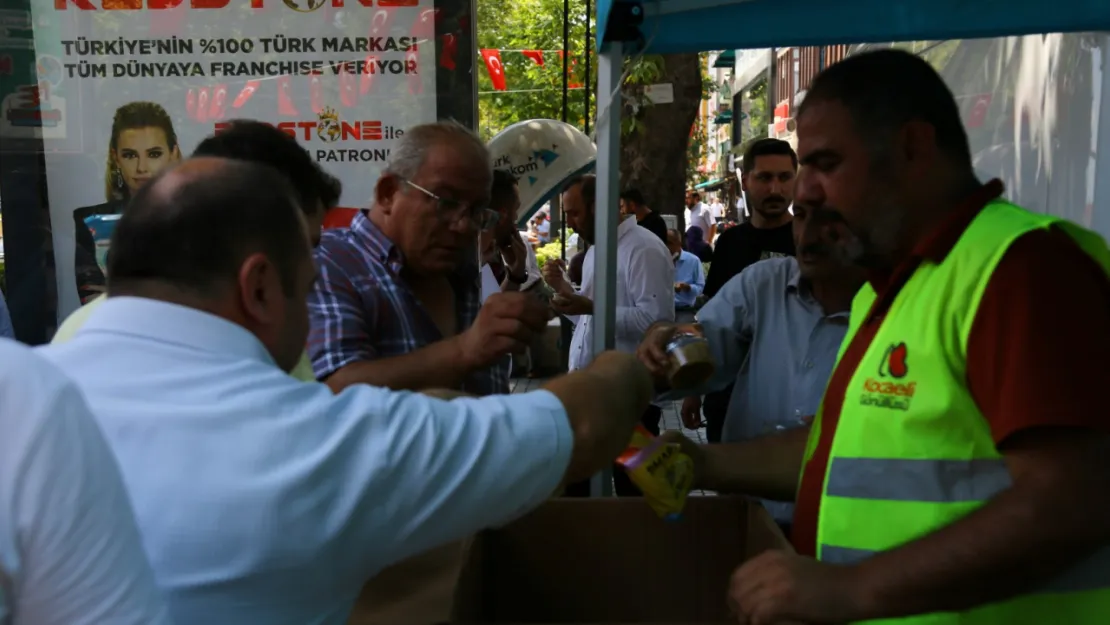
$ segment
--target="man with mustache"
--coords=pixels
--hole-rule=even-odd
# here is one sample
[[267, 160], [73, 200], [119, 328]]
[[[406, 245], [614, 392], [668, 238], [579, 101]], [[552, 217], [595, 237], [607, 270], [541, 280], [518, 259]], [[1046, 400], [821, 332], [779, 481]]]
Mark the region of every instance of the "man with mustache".
[[808, 438], [790, 435], [713, 449], [687, 446], [700, 467], [698, 483], [754, 493], [797, 494], [793, 539], [797, 554], [770, 551], [745, 563], [732, 577], [730, 601], [752, 623], [835, 623], [895, 619], [908, 625], [1105, 624], [1110, 598], [1110, 422], [1104, 410], [1110, 348], [1110, 252], [1099, 235], [1051, 215], [1033, 213], [1002, 199], [1002, 183], [977, 179], [956, 100], [935, 70], [922, 58], [896, 49], [854, 55], [816, 76], [797, 115], [801, 173], [796, 194], [833, 243], [833, 252], [867, 270], [867, 281], [853, 301], [849, 332]]
[[[708, 298], [714, 297], [724, 285], [750, 265], [764, 259], [794, 254], [794, 236], [791, 224], [792, 216], [788, 209], [793, 200], [797, 161], [796, 153], [787, 142], [776, 139], [762, 139], [754, 142], [746, 149], [743, 160], [741, 181], [752, 211], [751, 219], [724, 231], [717, 239], [703, 293]], [[696, 413], [704, 407], [708, 441], [719, 443], [732, 392], [732, 386], [705, 395], [703, 407], [701, 397], [689, 397], [684, 402], [683, 413]]]
[[[808, 427], [808, 417], [816, 412], [848, 326], [848, 313], [853, 297], [864, 280], [863, 272], [831, 254], [831, 240], [805, 207], [796, 206], [794, 218], [790, 223], [799, 255], [768, 259], [754, 264], [728, 283], [697, 312], [697, 324], [658, 323], [649, 331], [638, 351], [641, 360], [663, 380], [669, 367], [664, 347], [681, 331], [700, 333], [707, 338], [717, 366], [713, 378], [696, 393], [732, 388], [727, 417], [723, 423], [722, 442], [731, 443], [756, 439], [768, 434]], [[788, 536], [793, 515], [793, 504], [764, 499], [765, 506]], [[684, 403], [681, 417], [685, 426], [696, 430], [702, 417], [694, 404]]]

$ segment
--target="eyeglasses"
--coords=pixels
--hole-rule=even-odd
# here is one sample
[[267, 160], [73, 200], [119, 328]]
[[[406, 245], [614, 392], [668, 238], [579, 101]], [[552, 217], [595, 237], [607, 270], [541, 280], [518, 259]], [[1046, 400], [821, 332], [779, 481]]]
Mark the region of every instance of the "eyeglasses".
[[492, 229], [500, 222], [501, 214], [495, 210], [474, 205], [468, 205], [457, 200], [444, 198], [409, 180], [403, 180], [407, 185], [419, 191], [437, 204], [437, 216], [446, 223], [454, 223], [465, 216], [470, 223], [481, 231], [487, 231]]

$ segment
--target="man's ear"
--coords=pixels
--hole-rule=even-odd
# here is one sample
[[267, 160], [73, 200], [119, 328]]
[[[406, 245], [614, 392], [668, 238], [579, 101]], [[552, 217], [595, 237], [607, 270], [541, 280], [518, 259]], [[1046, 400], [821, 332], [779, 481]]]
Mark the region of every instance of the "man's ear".
[[931, 166], [940, 156], [940, 150], [936, 142], [936, 132], [934, 126], [922, 121], [912, 120], [903, 125], [897, 136], [898, 155], [900, 160], [916, 173], [923, 174], [930, 170]]
[[375, 197], [376, 205], [387, 215], [391, 213], [392, 205], [395, 195], [401, 192], [402, 180], [395, 175], [386, 173], [380, 177], [375, 187]]
[[275, 315], [280, 314], [280, 300], [284, 299], [280, 270], [264, 253], [258, 252], [247, 257], [241, 265], [237, 276], [238, 280], [240, 302], [244, 313], [248, 318], [257, 323], [272, 323], [275, 319]]

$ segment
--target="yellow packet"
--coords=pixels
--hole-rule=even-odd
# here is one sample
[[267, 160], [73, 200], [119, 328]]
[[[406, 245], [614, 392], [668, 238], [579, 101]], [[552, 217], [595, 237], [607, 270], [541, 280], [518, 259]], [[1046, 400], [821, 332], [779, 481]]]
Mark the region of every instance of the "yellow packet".
[[675, 521], [679, 520], [693, 482], [694, 468], [692, 459], [681, 451], [681, 447], [674, 443], [666, 443], [656, 438], [642, 426], [637, 426], [628, 449], [617, 458], [617, 463], [624, 467], [631, 479], [642, 492], [649, 506], [665, 521]]

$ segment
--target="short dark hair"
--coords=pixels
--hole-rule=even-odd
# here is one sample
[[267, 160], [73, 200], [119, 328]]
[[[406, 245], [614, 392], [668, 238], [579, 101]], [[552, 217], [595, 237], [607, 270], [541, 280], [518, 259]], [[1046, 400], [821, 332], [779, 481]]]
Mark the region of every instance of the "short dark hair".
[[209, 296], [234, 279], [243, 261], [251, 254], [263, 252], [278, 266], [286, 294], [294, 292], [300, 255], [309, 253], [303, 217], [294, 189], [279, 170], [258, 162], [224, 159], [218, 169], [189, 171], [190, 159], [179, 167], [165, 170], [141, 188], [128, 205], [114, 230], [108, 262], [108, 291], [114, 295], [139, 294], [146, 283], [169, 285], [188, 292]]
[[701, 197], [700, 193], [694, 190], [692, 190], [688, 192], [688, 196], [700, 201]]
[[491, 192], [491, 199], [497, 200], [505, 197], [512, 193], [518, 183], [518, 179], [508, 171], [501, 169], [493, 169]]
[[326, 209], [337, 206], [342, 188], [340, 181], [326, 173], [312, 158], [308, 151], [301, 147], [294, 137], [270, 124], [253, 120], [237, 119], [229, 122], [226, 129], [203, 140], [193, 152], [192, 157], [208, 156], [263, 163], [277, 170], [286, 177], [296, 192], [303, 210], [309, 215], [314, 215], [321, 203]]
[[810, 105], [820, 102], [836, 101], [845, 106], [852, 116], [857, 132], [880, 147], [885, 144], [896, 130], [907, 122], [917, 120], [933, 126], [938, 147], [961, 165], [970, 168], [972, 164], [969, 143], [954, 96], [937, 71], [926, 61], [916, 55], [898, 49], [884, 49], [850, 56], [824, 70], [814, 78], [797, 113], [799, 119]]
[[796, 153], [788, 142], [773, 138], [764, 138], [752, 142], [745, 150], [742, 165], [742, 173], [747, 174], [754, 171], [757, 158], [761, 156], [789, 156], [796, 171], [798, 167], [798, 158]]
[[647, 206], [643, 195], [639, 189], [635, 188], [628, 188], [620, 193], [620, 199], [621, 199], [639, 206]]
[[581, 186], [581, 193], [588, 209], [593, 211], [596, 206], [596, 176], [593, 174], [584, 174], [571, 179], [566, 185], [563, 192], [566, 193], [576, 187]]
[[327, 173], [321, 170], [320, 173], [322, 182], [320, 199], [326, 211], [338, 205], [342, 192], [342, 183], [338, 178]]

